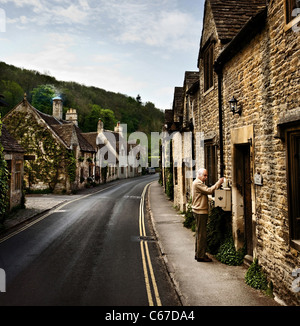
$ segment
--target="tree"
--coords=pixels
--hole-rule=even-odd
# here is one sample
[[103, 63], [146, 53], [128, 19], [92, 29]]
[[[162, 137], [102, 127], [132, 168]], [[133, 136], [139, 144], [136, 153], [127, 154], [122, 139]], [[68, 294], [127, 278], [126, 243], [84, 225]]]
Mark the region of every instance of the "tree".
[[100, 105], [94, 104], [90, 106], [90, 113], [86, 115], [83, 125], [83, 131], [86, 132], [91, 132], [96, 131], [98, 122], [100, 118], [103, 122], [104, 126], [105, 129], [109, 130], [113, 130], [115, 125], [116, 125], [117, 120], [116, 119], [113, 111], [109, 109], [104, 109], [99, 106]]
[[8, 104], [7, 108], [6, 106], [1, 108], [2, 113], [3, 117], [8, 111], [14, 107], [23, 99], [24, 95], [24, 91], [22, 87], [16, 82], [7, 80], [2, 80], [0, 84], [0, 88], [1, 92], [5, 98], [5, 100]]
[[136, 101], [140, 104], [142, 104], [142, 100], [140, 94], [138, 94], [136, 98]]
[[31, 91], [32, 97], [32, 106], [44, 113], [51, 115], [52, 113], [52, 98], [56, 96], [56, 92], [54, 87], [51, 85], [41, 85]]

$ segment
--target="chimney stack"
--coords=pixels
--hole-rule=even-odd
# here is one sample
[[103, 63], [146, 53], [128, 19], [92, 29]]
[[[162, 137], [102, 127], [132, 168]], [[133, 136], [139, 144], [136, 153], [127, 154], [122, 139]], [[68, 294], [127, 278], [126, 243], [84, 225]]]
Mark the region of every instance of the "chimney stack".
[[74, 109], [70, 108], [66, 113], [66, 120], [69, 121], [73, 122], [77, 127], [78, 125], [78, 117], [76, 109]]
[[98, 120], [97, 130], [98, 134], [103, 132], [104, 128], [104, 125], [101, 119]]
[[54, 117], [59, 120], [62, 120], [63, 112], [63, 103], [62, 99], [59, 96], [52, 98], [53, 102], [53, 117]]
[[123, 128], [120, 123], [121, 122], [118, 122], [116, 128], [115, 126], [114, 130], [117, 134], [118, 132], [120, 136], [123, 137]]

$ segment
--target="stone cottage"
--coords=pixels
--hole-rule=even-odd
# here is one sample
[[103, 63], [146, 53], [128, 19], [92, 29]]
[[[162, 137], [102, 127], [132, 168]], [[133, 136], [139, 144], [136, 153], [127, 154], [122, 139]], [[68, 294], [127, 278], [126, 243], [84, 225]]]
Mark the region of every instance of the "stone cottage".
[[73, 111], [66, 114], [71, 113], [72, 121], [63, 120], [63, 104], [62, 99], [58, 97], [53, 99], [53, 115], [51, 116], [43, 113], [34, 108], [27, 100], [26, 97], [2, 119], [8, 130], [26, 151], [26, 155], [34, 156], [35, 160], [31, 161], [25, 162], [24, 173], [27, 188], [31, 190], [48, 190], [56, 192], [71, 192], [84, 187], [90, 178], [94, 177], [94, 159], [95, 153], [94, 149], [90, 144], [83, 136], [81, 131], [77, 126], [76, 122], [77, 118]]
[[[299, 1], [291, 0], [253, 1], [215, 0], [206, 0], [198, 60], [199, 76], [199, 85], [195, 84], [187, 92], [193, 97], [195, 105], [190, 105], [188, 117], [193, 116], [194, 134], [202, 133], [204, 141], [204, 150], [196, 151], [196, 166], [202, 160], [208, 171], [209, 177], [208, 184], [213, 184], [219, 176], [226, 176], [226, 187], [230, 197], [230, 209], [232, 213], [232, 228], [235, 245], [237, 249], [246, 245], [246, 257], [249, 262], [256, 256], [269, 280], [273, 282], [276, 299], [290, 305], [299, 305], [300, 301], [299, 291], [300, 245], [300, 188], [300, 101], [299, 97], [300, 83], [299, 61], [300, 57], [300, 16]], [[218, 198], [213, 199], [216, 205], [224, 207]], [[189, 121], [183, 114], [182, 127]]]
[[[96, 153], [95, 162], [95, 183], [104, 183], [119, 179], [129, 178], [141, 175], [141, 170], [129, 163], [129, 157], [133, 155], [135, 152], [139, 152], [142, 150], [137, 148], [138, 146], [135, 140], [127, 141], [127, 135], [123, 135], [123, 126], [119, 121], [113, 131], [105, 129], [104, 128], [103, 120], [99, 119], [96, 132], [83, 133], [83, 135], [86, 139], [93, 147]], [[121, 155], [124, 159], [120, 160]], [[134, 147], [137, 151], [134, 151]]]
[[24, 203], [23, 192], [23, 187], [24, 165], [24, 157], [25, 151], [20, 145], [10, 134], [6, 129], [5, 125], [2, 125], [0, 138], [0, 142], [3, 148], [3, 152], [4, 158], [7, 163], [7, 166], [9, 174], [9, 211], [16, 207], [20, 207]]

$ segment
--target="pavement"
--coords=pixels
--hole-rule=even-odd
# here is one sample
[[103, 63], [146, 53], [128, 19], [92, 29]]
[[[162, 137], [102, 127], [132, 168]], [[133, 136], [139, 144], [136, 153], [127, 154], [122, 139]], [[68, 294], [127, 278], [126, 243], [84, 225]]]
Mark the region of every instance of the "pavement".
[[[195, 241], [194, 232], [188, 229], [183, 226], [184, 217], [173, 206], [173, 202], [168, 199], [162, 188], [157, 181], [151, 183], [148, 194], [148, 208], [162, 255], [169, 274], [174, 284], [181, 301], [184, 306], [279, 306], [280, 304], [275, 300], [267, 296], [261, 292], [250, 287], [245, 283], [244, 279], [247, 269], [245, 266], [231, 266], [225, 265], [217, 261], [214, 257], [210, 256], [213, 260], [209, 263], [197, 262], [194, 258], [194, 249]], [[95, 190], [89, 189], [76, 195], [30, 195], [26, 196], [26, 209], [22, 209], [15, 213], [13, 218], [7, 219], [4, 224], [6, 232], [13, 232], [14, 229], [31, 220], [59, 206], [68, 201], [73, 200], [88, 193], [99, 190], [99, 188]]]
[[166, 264], [169, 273], [184, 306], [279, 306], [280, 304], [274, 299], [267, 296], [260, 291], [252, 288], [245, 283], [246, 266], [229, 266], [221, 263], [211, 256], [213, 262], [198, 262], [194, 259], [195, 255], [195, 233], [183, 226], [184, 218], [173, 206], [173, 202], [169, 200], [162, 188], [157, 182], [153, 182], [148, 193], [150, 205], [150, 213], [160, 248]]

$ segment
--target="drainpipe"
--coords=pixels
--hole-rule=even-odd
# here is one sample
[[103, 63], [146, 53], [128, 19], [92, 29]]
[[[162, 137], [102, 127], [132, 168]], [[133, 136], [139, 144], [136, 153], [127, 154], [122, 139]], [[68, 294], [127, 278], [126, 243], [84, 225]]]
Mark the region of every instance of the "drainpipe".
[[222, 95], [222, 81], [223, 83], [222, 68], [220, 67], [215, 67], [215, 70], [218, 76], [218, 95], [219, 115], [219, 139], [220, 145], [219, 143], [220, 149], [220, 177], [223, 177], [224, 175], [224, 167], [225, 169], [224, 162], [224, 157], [223, 138], [223, 124]]

